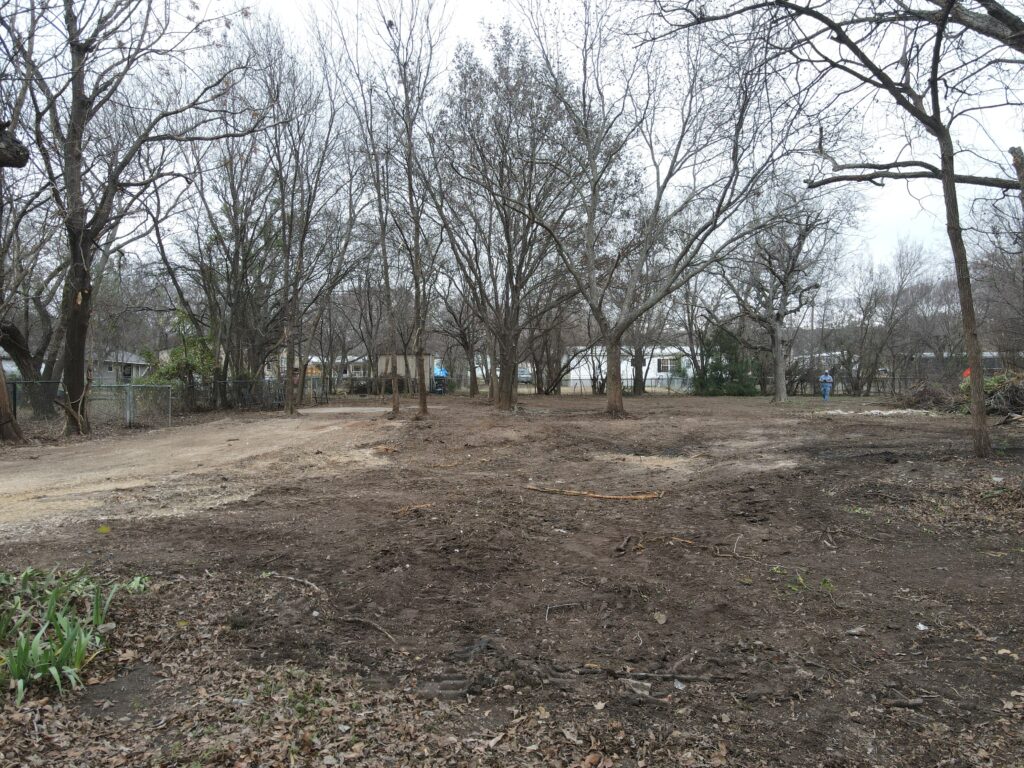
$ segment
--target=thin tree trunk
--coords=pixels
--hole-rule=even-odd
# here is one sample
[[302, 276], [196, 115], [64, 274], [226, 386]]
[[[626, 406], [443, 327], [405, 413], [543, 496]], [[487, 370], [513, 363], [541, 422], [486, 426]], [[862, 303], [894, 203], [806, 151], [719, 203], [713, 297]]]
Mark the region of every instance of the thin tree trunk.
[[498, 348], [496, 340], [492, 342], [491, 361], [491, 368], [489, 380], [489, 399], [492, 403], [496, 401], [498, 396]]
[[971, 408], [974, 452], [978, 458], [989, 458], [992, 452], [985, 407], [983, 353], [978, 333], [967, 251], [962, 232], [955, 176], [955, 160], [953, 143], [947, 130], [939, 136], [943, 194], [945, 206], [947, 231], [954, 259], [968, 361], [970, 370]]
[[786, 381], [786, 363], [781, 320], [775, 320], [772, 329], [772, 350], [774, 373], [774, 385], [773, 402], [779, 403], [786, 402], [787, 398]]
[[621, 364], [621, 342], [619, 337], [607, 341], [606, 345], [607, 365], [606, 388], [607, 398], [606, 413], [615, 417], [625, 416], [622, 387]]
[[415, 354], [416, 358], [418, 391], [418, 417], [426, 417], [428, 413], [427, 397], [429, 388], [428, 384], [426, 368], [426, 353], [421, 339], [423, 334], [421, 330], [417, 335], [418, 337]]
[[397, 369], [397, 351], [394, 347], [390, 357], [390, 374], [392, 414], [394, 416], [399, 415], [400, 411], [399, 375]]
[[468, 345], [465, 349], [466, 356], [469, 362], [469, 397], [476, 397], [479, 393], [479, 384], [477, 374], [475, 359], [475, 352], [472, 345]]

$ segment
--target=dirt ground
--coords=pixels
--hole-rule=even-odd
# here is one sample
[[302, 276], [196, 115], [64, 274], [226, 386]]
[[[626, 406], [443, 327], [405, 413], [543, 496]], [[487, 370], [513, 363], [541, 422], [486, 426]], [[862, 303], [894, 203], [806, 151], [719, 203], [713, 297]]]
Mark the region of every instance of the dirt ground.
[[[887, 406], [842, 400], [772, 406], [762, 399], [647, 398], [628, 400], [629, 419], [608, 420], [595, 398], [523, 398], [521, 412], [503, 416], [481, 402], [439, 397], [428, 420], [388, 420], [372, 400], [307, 411], [302, 417], [251, 416], [60, 446], [33, 446], [0, 452], [0, 562], [4, 568], [79, 567], [118, 577], [147, 575], [153, 587], [117, 602], [111, 650], [92, 662], [85, 691], [0, 710], [0, 766], [870, 766], [1024, 766], [1024, 465], [1024, 429], [996, 427], [997, 459], [970, 459], [966, 417], [887, 412]], [[560, 490], [645, 498], [634, 500], [565, 495]]]

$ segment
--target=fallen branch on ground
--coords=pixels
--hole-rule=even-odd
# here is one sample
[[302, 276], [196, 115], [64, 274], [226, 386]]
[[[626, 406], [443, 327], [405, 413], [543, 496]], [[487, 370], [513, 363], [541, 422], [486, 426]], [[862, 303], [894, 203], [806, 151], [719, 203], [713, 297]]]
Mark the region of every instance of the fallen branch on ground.
[[430, 509], [434, 507], [434, 503], [427, 503], [425, 504], [415, 505], [398, 508], [397, 513], [399, 514], [407, 514], [414, 511]]
[[525, 489], [543, 493], [607, 500], [637, 501], [658, 499], [664, 496], [665, 491], [651, 491], [634, 494], [622, 495], [601, 494], [588, 491], [579, 491], [566, 489], [546, 488], [531, 485], [527, 485]]
[[322, 592], [322, 589], [317, 585], [310, 581], [303, 579], [280, 574], [272, 571], [264, 574], [265, 578], [277, 578], [287, 580], [306, 585], [312, 588], [317, 592]]
[[390, 642], [397, 644], [397, 640], [384, 628], [371, 620], [351, 615], [346, 615], [341, 617], [341, 620], [351, 623], [358, 623], [365, 624], [377, 630], [382, 633], [392, 641]]

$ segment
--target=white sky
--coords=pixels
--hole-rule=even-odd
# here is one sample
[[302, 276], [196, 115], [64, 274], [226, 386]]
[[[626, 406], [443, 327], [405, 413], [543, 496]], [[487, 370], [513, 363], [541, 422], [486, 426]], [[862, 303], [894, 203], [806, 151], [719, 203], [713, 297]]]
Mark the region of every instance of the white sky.
[[[863, 184], [858, 187], [863, 199], [859, 231], [852, 233], [848, 243], [848, 250], [857, 256], [870, 258], [877, 263], [887, 263], [902, 239], [920, 243], [942, 263], [951, 262], [946, 235], [938, 182], [915, 182], [911, 184], [892, 180], [883, 188]], [[446, 42], [452, 51], [461, 40], [477, 42], [483, 38], [483, 24], [499, 25], [505, 17], [515, 18], [517, 13], [509, 0], [446, 0], [451, 19]], [[327, 7], [333, 0], [255, 0], [255, 6], [270, 13], [299, 35], [303, 34], [309, 8]], [[334, 0], [340, 8], [372, 7], [372, 0]], [[969, 200], [961, 200], [962, 213], [969, 211]]]

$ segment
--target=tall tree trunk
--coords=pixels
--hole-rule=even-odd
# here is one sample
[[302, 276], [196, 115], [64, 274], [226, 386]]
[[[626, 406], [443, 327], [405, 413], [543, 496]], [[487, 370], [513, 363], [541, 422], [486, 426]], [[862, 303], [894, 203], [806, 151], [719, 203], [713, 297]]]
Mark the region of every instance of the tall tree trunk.
[[773, 322], [772, 329], [772, 351], [774, 374], [774, 390], [772, 402], [781, 403], [787, 401], [786, 378], [786, 365], [782, 323], [781, 319], [776, 318]]
[[84, 242], [86, 235], [73, 231], [68, 231], [72, 261], [68, 274], [72, 298], [68, 310], [68, 319], [65, 335], [64, 364], [64, 383], [67, 400], [67, 422], [65, 430], [67, 434], [88, 434], [90, 430], [86, 401], [88, 386], [87, 340], [91, 310], [92, 289], [91, 280], [85, 257], [85, 251], [89, 246]]
[[6, 377], [1, 364], [0, 367], [0, 442], [5, 442], [17, 444], [22, 444], [26, 441], [17, 421], [14, 416], [12, 405], [8, 392]]
[[606, 341], [606, 361], [607, 365], [606, 388], [607, 396], [606, 413], [615, 417], [625, 416], [622, 387], [621, 364], [621, 337], [615, 337]]
[[970, 371], [971, 407], [974, 453], [978, 458], [989, 458], [992, 452], [985, 407], [983, 353], [978, 333], [967, 251], [962, 232], [957, 190], [955, 179], [955, 159], [953, 143], [949, 133], [947, 129], [939, 135], [943, 195], [945, 206], [947, 233], [953, 253], [968, 361]]

